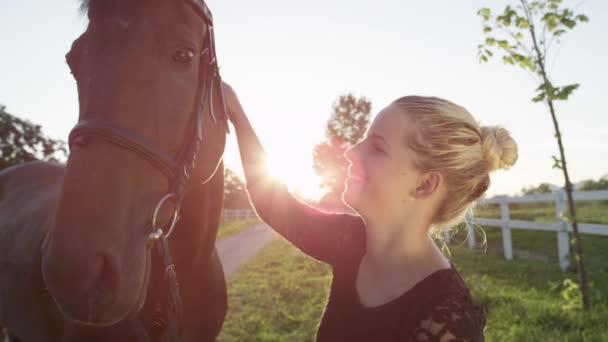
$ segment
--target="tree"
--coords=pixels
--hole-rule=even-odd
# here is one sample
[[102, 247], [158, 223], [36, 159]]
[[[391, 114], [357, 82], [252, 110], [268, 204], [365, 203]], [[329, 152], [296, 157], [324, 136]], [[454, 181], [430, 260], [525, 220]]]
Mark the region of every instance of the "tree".
[[582, 191], [589, 191], [604, 190], [608, 190], [608, 175], [602, 177], [596, 181], [592, 179], [586, 180], [583, 182], [579, 190]]
[[47, 137], [42, 133], [41, 126], [20, 119], [12, 115], [5, 111], [6, 106], [0, 105], [0, 170], [21, 163], [37, 160], [54, 161], [56, 162], [63, 159], [67, 156], [67, 151], [65, 147], [65, 142]]
[[526, 195], [547, 194], [552, 192], [551, 185], [548, 183], [541, 183], [540, 185], [527, 187], [522, 188], [522, 195]]
[[245, 209], [251, 207], [249, 201], [248, 195], [246, 191], [246, 187], [244, 182], [230, 169], [226, 168], [225, 170], [224, 185], [224, 209]]
[[344, 152], [363, 138], [370, 121], [371, 102], [363, 97], [358, 98], [351, 94], [347, 94], [339, 97], [333, 105], [331, 114], [326, 127], [326, 140], [316, 145], [313, 154], [313, 167], [317, 173], [323, 180], [321, 186], [326, 193], [320, 202], [321, 206], [336, 208], [342, 208], [341, 195], [344, 189], [344, 183], [349, 163], [344, 156]]
[[507, 6], [501, 15], [493, 15], [489, 8], [483, 8], [478, 11], [483, 20], [483, 31], [486, 35], [485, 43], [478, 45], [480, 62], [487, 62], [496, 53], [501, 54], [503, 62], [507, 64], [517, 66], [531, 74], [537, 83], [536, 96], [532, 98], [532, 102], [542, 102], [546, 104], [551, 117], [559, 150], [560, 157], [552, 156], [554, 168], [562, 170], [565, 182], [565, 188], [568, 200], [569, 214], [563, 218], [572, 223], [578, 275], [584, 310], [589, 310], [588, 282], [583, 257], [583, 249], [577, 223], [575, 207], [572, 195], [572, 187], [567, 166], [563, 140], [558, 123], [554, 103], [561, 100], [565, 101], [578, 88], [580, 84], [572, 84], [561, 86], [554, 85], [551, 81], [546, 65], [547, 57], [552, 51], [553, 44], [559, 44], [561, 38], [567, 31], [573, 29], [578, 23], [588, 22], [588, 17], [581, 14], [575, 14], [573, 10], [562, 7], [562, 0], [541, 0], [537, 1], [521, 0], [515, 7]]

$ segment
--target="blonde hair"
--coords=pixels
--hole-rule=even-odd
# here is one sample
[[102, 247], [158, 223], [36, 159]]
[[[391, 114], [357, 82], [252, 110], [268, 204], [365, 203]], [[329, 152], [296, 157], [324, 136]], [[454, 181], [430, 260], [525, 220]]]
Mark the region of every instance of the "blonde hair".
[[505, 128], [497, 126], [480, 126], [470, 113], [464, 108], [446, 100], [434, 97], [406, 96], [393, 102], [413, 121], [414, 126], [407, 140], [407, 144], [417, 155], [414, 165], [421, 172], [437, 171], [443, 176], [446, 192], [431, 222], [431, 233], [438, 233], [440, 229], [451, 227], [463, 221], [466, 213], [486, 191], [490, 184], [489, 174], [499, 169], [509, 169], [518, 159], [517, 144]]

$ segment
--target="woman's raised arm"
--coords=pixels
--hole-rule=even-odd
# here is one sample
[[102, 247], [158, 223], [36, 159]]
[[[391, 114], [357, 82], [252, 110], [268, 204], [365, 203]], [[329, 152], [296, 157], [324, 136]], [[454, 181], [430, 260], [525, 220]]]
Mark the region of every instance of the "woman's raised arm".
[[304, 252], [312, 257], [330, 264], [334, 264], [340, 256], [357, 247], [355, 244], [360, 243], [365, 233], [362, 219], [358, 216], [348, 214], [328, 213], [312, 207], [300, 201], [290, 194], [285, 185], [269, 176], [266, 171], [264, 150], [244, 111], [231, 87], [224, 83], [223, 90], [230, 119], [233, 124], [237, 137], [241, 159], [246, 179], [249, 196], [252, 203], [261, 219], [289, 241]]

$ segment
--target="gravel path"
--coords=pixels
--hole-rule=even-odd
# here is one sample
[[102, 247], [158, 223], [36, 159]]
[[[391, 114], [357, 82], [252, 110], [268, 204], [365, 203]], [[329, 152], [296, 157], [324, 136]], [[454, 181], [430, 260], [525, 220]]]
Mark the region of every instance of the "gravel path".
[[221, 240], [217, 241], [216, 244], [225, 275], [227, 279], [242, 265], [252, 257], [267, 243], [277, 235], [271, 228], [264, 224], [258, 224], [240, 232], [237, 234]]

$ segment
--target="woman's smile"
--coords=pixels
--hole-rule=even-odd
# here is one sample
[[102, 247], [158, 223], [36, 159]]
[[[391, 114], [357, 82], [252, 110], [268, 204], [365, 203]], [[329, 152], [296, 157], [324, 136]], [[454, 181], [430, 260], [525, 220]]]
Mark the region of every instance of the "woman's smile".
[[366, 180], [366, 178], [364, 174], [362, 172], [353, 170], [354, 169], [350, 168], [348, 169], [347, 180], [354, 181], [362, 182]]

